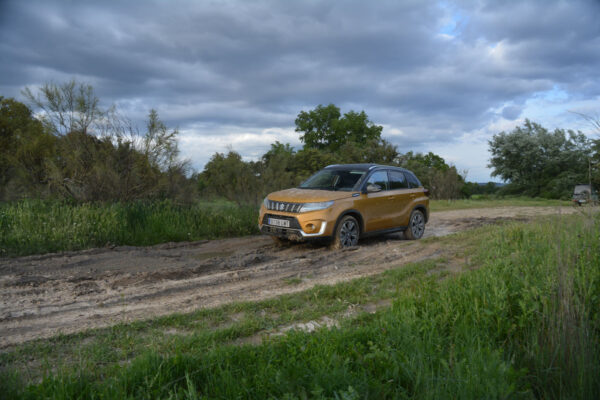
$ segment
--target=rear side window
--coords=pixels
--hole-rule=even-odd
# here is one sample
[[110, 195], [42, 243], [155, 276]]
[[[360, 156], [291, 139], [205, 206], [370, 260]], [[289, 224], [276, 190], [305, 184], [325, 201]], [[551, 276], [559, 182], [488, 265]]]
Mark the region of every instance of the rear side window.
[[417, 188], [421, 186], [421, 184], [414, 174], [408, 171], [406, 171], [405, 174], [411, 188]]
[[387, 172], [385, 171], [377, 171], [372, 174], [369, 178], [367, 182], [367, 186], [369, 184], [375, 184], [381, 187], [382, 190], [388, 190], [389, 188]]
[[398, 171], [388, 171], [389, 180], [390, 186], [390, 190], [404, 189], [408, 188], [408, 183], [403, 173]]

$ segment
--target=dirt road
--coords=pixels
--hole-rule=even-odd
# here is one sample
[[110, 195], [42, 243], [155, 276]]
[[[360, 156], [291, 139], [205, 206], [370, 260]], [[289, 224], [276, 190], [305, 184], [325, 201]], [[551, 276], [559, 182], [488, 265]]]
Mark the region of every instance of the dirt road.
[[[177, 312], [186, 312], [236, 301], [262, 299], [309, 288], [317, 284], [329, 284], [378, 273], [407, 263], [441, 256], [439, 245], [404, 240], [402, 234], [393, 234], [361, 241], [360, 246], [350, 251], [333, 251], [320, 244], [297, 244], [282, 248], [276, 247], [268, 236], [255, 236], [222, 240], [166, 244], [149, 247], [122, 247], [7, 259], [0, 259], [0, 348], [61, 333], [69, 333]], [[504, 207], [496, 208], [448, 211], [432, 213], [424, 236], [441, 236], [501, 220], [530, 218], [534, 216], [558, 213], [557, 207]], [[561, 208], [562, 213], [574, 212], [573, 208]]]

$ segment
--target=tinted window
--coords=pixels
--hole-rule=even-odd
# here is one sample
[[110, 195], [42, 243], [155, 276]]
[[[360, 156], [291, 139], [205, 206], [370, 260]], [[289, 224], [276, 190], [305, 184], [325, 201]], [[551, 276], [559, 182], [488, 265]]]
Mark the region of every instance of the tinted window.
[[403, 173], [398, 171], [388, 171], [389, 178], [390, 190], [401, 189], [403, 189], [408, 188], [408, 184], [406, 179]]
[[421, 184], [414, 174], [411, 173], [407, 171], [405, 174], [409, 183], [411, 188], [416, 188], [421, 186]]
[[377, 171], [372, 174], [369, 178], [367, 182], [367, 186], [369, 184], [375, 184], [379, 186], [382, 190], [386, 190], [389, 189], [387, 172], [385, 171]]

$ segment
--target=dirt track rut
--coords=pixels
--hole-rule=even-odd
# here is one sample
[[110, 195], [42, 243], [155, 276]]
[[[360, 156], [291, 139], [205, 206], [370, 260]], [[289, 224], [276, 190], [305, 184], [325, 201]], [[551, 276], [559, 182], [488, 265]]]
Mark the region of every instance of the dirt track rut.
[[[275, 246], [269, 237], [257, 236], [220, 240], [165, 244], [149, 247], [121, 247], [6, 259], [0, 259], [0, 348], [61, 333], [69, 333], [177, 312], [186, 312], [236, 301], [264, 299], [278, 295], [307, 289], [317, 284], [329, 284], [378, 273], [403, 264], [440, 256], [442, 252], [437, 244], [404, 240], [401, 233], [363, 240], [358, 247], [349, 251], [333, 251], [321, 244], [307, 243], [281, 248]], [[522, 219], [559, 212], [557, 207], [504, 207], [496, 208], [448, 211], [432, 213], [425, 236], [442, 236], [466, 229], [507, 219]], [[561, 208], [560, 213], [574, 212], [569, 208]]]

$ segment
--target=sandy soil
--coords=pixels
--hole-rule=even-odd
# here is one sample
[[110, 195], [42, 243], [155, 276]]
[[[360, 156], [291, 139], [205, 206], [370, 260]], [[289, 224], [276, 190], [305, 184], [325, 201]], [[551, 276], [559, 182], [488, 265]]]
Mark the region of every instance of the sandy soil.
[[[69, 333], [178, 312], [187, 312], [207, 307], [213, 307], [235, 301], [257, 300], [306, 289], [318, 284], [329, 284], [374, 274], [412, 262], [438, 257], [444, 253], [439, 244], [405, 240], [400, 233], [362, 240], [359, 247], [350, 250], [334, 251], [319, 243], [296, 244], [282, 248], [274, 245], [270, 237], [257, 236], [220, 240], [165, 244], [149, 247], [121, 247], [6, 259], [0, 259], [0, 348], [61, 333]], [[523, 219], [560, 212], [557, 207], [504, 207], [496, 208], [447, 211], [432, 213], [424, 236], [443, 236], [462, 230], [509, 219]], [[572, 213], [574, 208], [561, 208], [560, 213]]]

